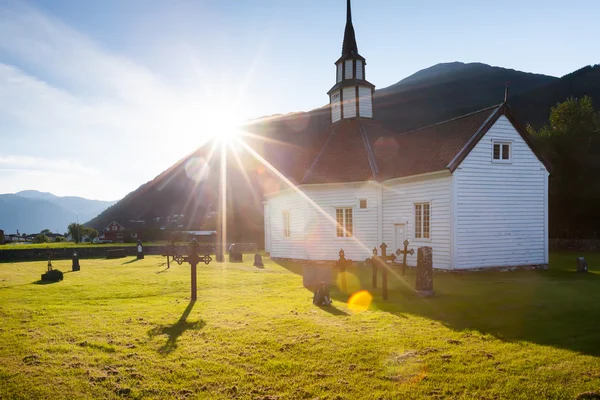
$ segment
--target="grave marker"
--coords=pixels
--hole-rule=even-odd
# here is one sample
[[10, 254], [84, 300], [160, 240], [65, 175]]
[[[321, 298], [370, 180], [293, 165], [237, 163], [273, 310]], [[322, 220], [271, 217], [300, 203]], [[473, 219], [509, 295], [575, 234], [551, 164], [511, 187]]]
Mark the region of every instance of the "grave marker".
[[72, 257], [72, 270], [73, 272], [78, 271], [80, 271], [80, 266], [78, 253], [75, 251], [74, 250]]
[[144, 254], [143, 249], [142, 242], [143, 241], [139, 240], [137, 242], [137, 259], [139, 260], [144, 259]]
[[406, 269], [407, 265], [407, 254], [414, 255], [414, 249], [412, 249], [408, 250], [409, 241], [405, 240], [403, 243], [404, 247], [404, 250], [397, 249], [396, 253], [398, 256], [402, 254], [403, 255], [402, 272], [403, 277], [405, 274]]
[[185, 256], [179, 254], [173, 259], [180, 265], [184, 262], [190, 263], [191, 267], [191, 300], [196, 302], [197, 298], [197, 263], [204, 262], [207, 266], [212, 260], [211, 255], [198, 256], [198, 250], [199, 244], [194, 237], [189, 245], [189, 255]]
[[434, 295], [433, 284], [433, 272], [432, 249], [431, 247], [426, 246], [418, 248], [417, 257], [417, 266], [416, 289], [417, 294], [422, 297], [429, 297]]

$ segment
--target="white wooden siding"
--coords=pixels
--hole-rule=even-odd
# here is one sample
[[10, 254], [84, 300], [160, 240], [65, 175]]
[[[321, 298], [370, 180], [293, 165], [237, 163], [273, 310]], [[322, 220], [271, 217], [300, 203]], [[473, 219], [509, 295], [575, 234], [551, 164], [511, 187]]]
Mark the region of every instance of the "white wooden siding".
[[[546, 217], [547, 187], [545, 183], [547, 178], [547, 171], [506, 117], [502, 116], [491, 128], [465, 159], [454, 174], [456, 195], [456, 227], [455, 232], [456, 268], [471, 268], [543, 264], [547, 262], [547, 228]], [[508, 163], [496, 163], [492, 161], [492, 144], [495, 139], [512, 143], [512, 161]]]
[[269, 252], [270, 250], [270, 243], [271, 239], [270, 230], [271, 229], [270, 224], [270, 219], [269, 204], [270, 203], [266, 202], [263, 204], [264, 208], [264, 221], [265, 243], [265, 251]]
[[[305, 259], [306, 255], [304, 238], [306, 230], [305, 221], [305, 206], [306, 200], [299, 194], [294, 191], [288, 190], [272, 196], [269, 200], [270, 231], [270, 251], [272, 257], [291, 258]], [[285, 238], [283, 232], [284, 228], [283, 211], [290, 211], [290, 236]]]
[[373, 116], [372, 102], [371, 89], [364, 87], [359, 87], [359, 109], [360, 117], [372, 118]]
[[[337, 91], [331, 94], [331, 107], [332, 123], [334, 123], [340, 120], [341, 118], [341, 113], [340, 96], [339, 98], [340, 91]], [[337, 94], [337, 97], [334, 101], [334, 96], [336, 96]]]
[[[395, 224], [405, 224], [406, 236], [410, 243], [409, 248], [415, 249], [415, 255], [407, 257], [407, 263], [412, 266], [416, 265], [417, 247], [428, 246], [433, 247], [433, 263], [435, 268], [450, 269], [452, 265], [451, 260], [451, 200], [450, 196], [451, 178], [449, 173], [441, 176], [424, 177], [419, 180], [410, 180], [393, 182], [384, 184], [383, 195], [383, 241], [389, 246], [388, 253], [395, 252]], [[430, 239], [415, 239], [415, 226], [414, 203], [430, 202]]]
[[[358, 184], [336, 185], [315, 185], [302, 188], [320, 208], [320, 209], [308, 203], [307, 214], [307, 254], [309, 260], [335, 260], [339, 258], [338, 253], [340, 249], [344, 249], [346, 257], [355, 261], [363, 261], [371, 255], [372, 248], [379, 245], [378, 240], [378, 184], [370, 182]], [[336, 237], [335, 212], [336, 208], [346, 208], [353, 207], [353, 238], [340, 238]], [[359, 209], [359, 199], [367, 199], [367, 209]], [[325, 217], [320, 210], [328, 214], [331, 218]]]
[[337, 82], [341, 82], [343, 78], [343, 62], [341, 62], [337, 64], [337, 72], [336, 76]]
[[344, 114], [344, 118], [352, 118], [356, 117], [356, 87], [348, 87], [343, 89], [343, 98]]
[[358, 60], [357, 59], [356, 66], [356, 78], [359, 79], [364, 79], [363, 72], [363, 62]]
[[352, 60], [348, 60], [346, 61], [345, 62], [345, 79], [352, 79], [353, 77], [353, 62]]

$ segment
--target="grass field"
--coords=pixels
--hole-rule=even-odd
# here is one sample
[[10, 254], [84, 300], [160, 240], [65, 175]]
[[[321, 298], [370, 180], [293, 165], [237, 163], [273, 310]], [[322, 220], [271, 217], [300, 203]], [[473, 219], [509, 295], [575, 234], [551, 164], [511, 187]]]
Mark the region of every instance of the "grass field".
[[[428, 398], [527, 399], [548, 398], [573, 399], [582, 393], [600, 391], [600, 255], [586, 255], [593, 272], [584, 276], [574, 273], [575, 254], [554, 254], [549, 271], [492, 272], [461, 274], [435, 273], [435, 298], [423, 299], [413, 296], [414, 273], [390, 281], [390, 300], [383, 302], [377, 289], [370, 310], [355, 313], [346, 306], [349, 294], [333, 291], [333, 308], [319, 308], [311, 305], [311, 293], [303, 288], [298, 264], [279, 265], [266, 258], [264, 269], [254, 268], [251, 263], [199, 265], [199, 301], [189, 303], [189, 266], [173, 266], [168, 271], [162, 258], [107, 260], [81, 260], [81, 272], [67, 272], [62, 283], [36, 284], [46, 263], [0, 263], [0, 398], [116, 398], [363, 399]], [[370, 287], [369, 272], [353, 269], [348, 279], [351, 291]], [[56, 261], [55, 268], [70, 271], [69, 261]]]

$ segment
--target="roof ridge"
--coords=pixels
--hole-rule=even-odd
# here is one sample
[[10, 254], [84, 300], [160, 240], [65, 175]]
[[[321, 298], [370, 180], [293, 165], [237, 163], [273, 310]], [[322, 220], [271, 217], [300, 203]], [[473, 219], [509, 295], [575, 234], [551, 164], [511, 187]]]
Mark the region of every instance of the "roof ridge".
[[400, 133], [395, 136], [399, 136], [411, 133], [425, 129], [440, 125], [460, 119], [480, 113], [486, 111], [494, 109], [498, 109], [502, 107], [503, 103], [502, 103], [475, 111], [456, 117], [436, 123], [428, 125], [418, 128]]
[[322, 158], [324, 152], [332, 140], [335, 136], [337, 132], [337, 130], [340, 125], [339, 124], [337, 125], [333, 125], [333, 130], [329, 137], [322, 148], [319, 153], [315, 158], [315, 159], [301, 181], [299, 183], [304, 184], [309, 176], [311, 174], [318, 163]]
[[359, 131], [361, 135], [361, 138], [365, 147], [367, 154], [367, 156], [371, 170], [373, 174], [373, 178], [377, 177], [379, 173], [378, 168], [372, 148], [369, 141], [368, 136], [362, 124], [359, 124]]

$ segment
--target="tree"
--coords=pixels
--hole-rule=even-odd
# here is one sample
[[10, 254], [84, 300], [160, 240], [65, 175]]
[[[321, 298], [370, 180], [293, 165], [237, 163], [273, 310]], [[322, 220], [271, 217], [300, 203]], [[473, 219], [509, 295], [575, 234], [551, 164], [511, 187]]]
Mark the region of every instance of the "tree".
[[88, 228], [80, 224], [74, 223], [72, 223], [68, 225], [68, 233], [73, 239], [76, 243], [80, 243], [81, 242], [83, 237], [88, 236], [93, 232], [91, 231], [95, 231], [97, 236], [97, 231], [91, 228]]
[[48, 237], [44, 234], [40, 233], [41, 234], [36, 235], [33, 241], [35, 243], [46, 243], [50, 241]]
[[49, 229], [45, 229], [41, 231], [40, 234], [42, 234], [46, 235], [51, 233], [51, 230]]
[[581, 99], [570, 98], [552, 108], [548, 123], [537, 131], [528, 126], [528, 131], [534, 138], [551, 167], [549, 198], [550, 206], [550, 237], [591, 238], [600, 236], [600, 210], [597, 206], [600, 202], [600, 130], [600, 113], [594, 110], [591, 98], [587, 96]]

